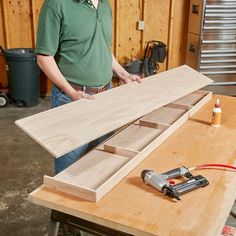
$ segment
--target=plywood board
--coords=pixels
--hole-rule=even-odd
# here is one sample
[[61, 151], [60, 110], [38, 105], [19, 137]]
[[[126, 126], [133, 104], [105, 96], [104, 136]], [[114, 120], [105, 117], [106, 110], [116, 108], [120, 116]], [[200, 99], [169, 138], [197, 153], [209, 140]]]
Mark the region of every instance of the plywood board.
[[150, 123], [154, 123], [168, 126], [172, 124], [186, 112], [186, 109], [180, 109], [167, 107], [163, 107], [150, 113], [142, 117], [139, 122], [142, 124], [143, 122]]
[[[172, 109], [175, 119], [168, 128], [162, 130], [148, 127], [136, 124], [132, 124], [104, 142], [104, 143], [80, 159], [72, 165], [54, 177], [44, 176], [44, 184], [49, 187], [92, 201], [98, 201], [120, 181], [125, 176], [143, 160], [159, 145], [165, 140], [178, 128], [187, 121], [189, 117], [199, 109], [211, 98], [211, 93], [203, 92], [200, 100], [191, 109], [183, 111], [181, 117], [179, 112], [176, 112], [176, 108], [168, 108], [168, 114], [166, 110], [160, 109], [159, 113], [162, 118], [164, 114], [170, 115]], [[156, 122], [152, 120], [151, 122]]]
[[138, 125], [133, 124], [128, 127], [110, 139], [105, 143], [107, 144], [105, 145], [122, 147], [126, 149], [138, 152], [142, 150], [143, 149], [156, 138], [159, 136], [162, 131], [163, 130], [157, 129], [155, 129]]
[[72, 165], [70, 167], [69, 171], [63, 171], [58, 174], [53, 178], [48, 176], [44, 176], [44, 183], [48, 186], [55, 186], [55, 182], [58, 189], [63, 189], [63, 191], [71, 193], [75, 195], [80, 196], [88, 200], [92, 201], [96, 201], [97, 197], [96, 190], [100, 186], [115, 173], [124, 165], [129, 161], [129, 158], [114, 154], [98, 150], [94, 150], [86, 155], [86, 158], [82, 158], [78, 161]]
[[212, 82], [210, 79], [185, 65], [180, 67], [146, 78], [143, 83], [130, 83], [96, 95], [94, 100], [90, 100], [82, 99], [63, 106], [52, 109], [35, 115], [16, 121], [16, 124], [38, 142], [55, 157], [59, 157], [109, 132], [121, 127], [126, 124], [135, 120], [150, 112], [203, 87]]
[[197, 91], [193, 93], [192, 93], [181, 98], [173, 102], [173, 104], [179, 104], [184, 105], [188, 107], [194, 106], [195, 104], [201, 100], [204, 93], [204, 91]]

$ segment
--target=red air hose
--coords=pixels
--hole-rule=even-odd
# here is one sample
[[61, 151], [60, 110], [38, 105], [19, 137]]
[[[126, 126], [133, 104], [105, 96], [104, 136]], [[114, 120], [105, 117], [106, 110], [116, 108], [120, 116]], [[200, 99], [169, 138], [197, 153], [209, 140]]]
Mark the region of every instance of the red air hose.
[[207, 164], [202, 164], [195, 167], [195, 169], [202, 169], [210, 167], [224, 168], [229, 169], [236, 170], [236, 167], [231, 165], [221, 164], [205, 163]]

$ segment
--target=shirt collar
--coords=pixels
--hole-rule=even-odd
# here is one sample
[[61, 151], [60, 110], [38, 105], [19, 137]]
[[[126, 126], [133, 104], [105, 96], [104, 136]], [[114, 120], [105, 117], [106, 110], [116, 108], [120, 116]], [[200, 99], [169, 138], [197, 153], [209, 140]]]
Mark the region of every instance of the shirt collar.
[[[87, 0], [77, 0], [77, 1], [82, 3], [87, 2], [89, 1]], [[98, 0], [102, 2], [104, 0]]]

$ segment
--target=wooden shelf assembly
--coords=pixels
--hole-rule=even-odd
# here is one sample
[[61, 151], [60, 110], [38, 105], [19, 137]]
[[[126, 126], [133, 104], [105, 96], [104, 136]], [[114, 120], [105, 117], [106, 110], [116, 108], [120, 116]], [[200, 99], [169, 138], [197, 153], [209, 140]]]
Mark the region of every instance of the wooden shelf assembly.
[[182, 125], [212, 97], [211, 92], [201, 91], [194, 92], [153, 111], [142, 117], [111, 137], [98, 147], [87, 154], [72, 165], [54, 177], [44, 176], [44, 184], [47, 186], [69, 194], [75, 195], [84, 199], [92, 201], [98, 201], [125, 176], [143, 160], [155, 149]]

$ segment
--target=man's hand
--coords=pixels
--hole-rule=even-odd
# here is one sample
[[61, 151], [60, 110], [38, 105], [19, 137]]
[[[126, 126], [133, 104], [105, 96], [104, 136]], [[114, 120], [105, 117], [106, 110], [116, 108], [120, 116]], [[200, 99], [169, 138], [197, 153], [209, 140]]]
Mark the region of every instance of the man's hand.
[[85, 98], [86, 99], [94, 99], [94, 96], [87, 94], [82, 91], [77, 91], [73, 88], [71, 86], [66, 80], [59, 69], [53, 56], [42, 55], [40, 54], [38, 55], [37, 56], [37, 62], [42, 71], [43, 71], [52, 82], [54, 84], [59, 88], [73, 100], [73, 101]]
[[119, 63], [116, 59], [112, 53], [112, 68], [116, 75], [119, 77], [120, 81], [119, 83], [120, 85], [128, 83], [135, 81], [139, 83], [142, 83], [142, 78], [140, 76], [133, 74], [128, 73]]
[[136, 82], [141, 83], [143, 82], [143, 80], [140, 76], [133, 74], [128, 74], [130, 75], [124, 78], [120, 79], [119, 85], [120, 83], [120, 85], [125, 84], [136, 81]]
[[81, 99], [87, 99], [91, 100], [95, 98], [95, 97], [86, 93], [82, 91], [78, 91], [74, 90], [74, 91], [71, 95], [71, 99], [74, 101]]
[[141, 83], [142, 83], [142, 78], [140, 76], [133, 74], [129, 74], [129, 76], [127, 76], [127, 77], [123, 79], [123, 83], [128, 83], [136, 81], [136, 82]]

